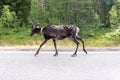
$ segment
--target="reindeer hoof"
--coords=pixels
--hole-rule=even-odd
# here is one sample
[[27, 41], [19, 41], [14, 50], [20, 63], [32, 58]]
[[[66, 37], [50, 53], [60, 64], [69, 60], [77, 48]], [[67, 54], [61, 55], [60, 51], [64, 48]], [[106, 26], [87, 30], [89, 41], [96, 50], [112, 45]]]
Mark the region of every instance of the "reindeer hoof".
[[34, 56], [36, 57], [38, 53], [37, 52]]
[[85, 50], [84, 51], [87, 55], [87, 51]]
[[33, 55], [36, 57], [37, 54]]
[[71, 55], [71, 57], [76, 57], [77, 55], [78, 54], [75, 54]]
[[58, 53], [56, 53], [52, 56], [58, 56]]

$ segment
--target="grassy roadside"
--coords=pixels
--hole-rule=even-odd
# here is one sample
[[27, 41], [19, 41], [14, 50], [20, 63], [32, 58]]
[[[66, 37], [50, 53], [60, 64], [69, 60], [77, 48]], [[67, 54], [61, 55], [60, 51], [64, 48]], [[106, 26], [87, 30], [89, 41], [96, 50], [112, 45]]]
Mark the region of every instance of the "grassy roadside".
[[[5, 29], [7, 28], [3, 29], [4, 28], [0, 29], [0, 46], [27, 46], [27, 45], [29, 46], [38, 45], [43, 41], [43, 37], [40, 35], [36, 35], [32, 37], [29, 36], [30, 32], [30, 28], [24, 27], [25, 28], [15, 29]], [[85, 45], [89, 47], [106, 47], [110, 46], [108, 47], [120, 46], [120, 28], [119, 26], [115, 28], [112, 28], [102, 29], [98, 28], [93, 30], [93, 28], [91, 32], [90, 30], [89, 33], [87, 36], [84, 36], [84, 34], [80, 35], [84, 38], [85, 42]], [[70, 39], [66, 39], [62, 41], [58, 40], [60, 41], [57, 41], [57, 45], [60, 46], [75, 46], [75, 45]], [[49, 46], [53, 46], [53, 43], [51, 39], [50, 41], [48, 41], [46, 45]]]
[[[30, 37], [32, 38], [22, 39], [14, 39], [16, 38], [10, 39], [4, 39], [0, 40], [0, 46], [32, 46], [39, 45], [43, 40], [44, 39], [33, 37], [34, 38]], [[120, 46], [120, 39], [111, 40], [105, 39], [100, 40], [102, 39], [85, 39], [85, 45], [89, 47], [115, 47]], [[60, 46], [71, 46], [71, 47], [76, 45], [71, 41], [72, 40], [66, 39], [62, 41], [58, 40], [60, 41], [57, 41], [57, 45]], [[53, 44], [52, 40], [49, 40], [46, 45], [47, 46], [53, 46]]]

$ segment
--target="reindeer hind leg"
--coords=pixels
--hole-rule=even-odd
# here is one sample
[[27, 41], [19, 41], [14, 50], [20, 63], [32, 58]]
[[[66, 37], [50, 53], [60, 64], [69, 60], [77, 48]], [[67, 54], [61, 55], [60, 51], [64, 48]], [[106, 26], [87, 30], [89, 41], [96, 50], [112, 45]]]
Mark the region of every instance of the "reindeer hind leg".
[[76, 49], [73, 55], [70, 56], [74, 57], [77, 56], [77, 52], [79, 44], [79, 43], [76, 38], [72, 38], [72, 40], [76, 45]]
[[56, 41], [57, 40], [53, 39], [54, 45], [56, 52], [54, 55], [55, 56], [59, 55], [58, 54], [57, 48], [56, 45]]
[[85, 48], [84, 40], [81, 38], [77, 36], [76, 35], [76, 39], [81, 41], [82, 42], [83, 50], [87, 55], [87, 52]]

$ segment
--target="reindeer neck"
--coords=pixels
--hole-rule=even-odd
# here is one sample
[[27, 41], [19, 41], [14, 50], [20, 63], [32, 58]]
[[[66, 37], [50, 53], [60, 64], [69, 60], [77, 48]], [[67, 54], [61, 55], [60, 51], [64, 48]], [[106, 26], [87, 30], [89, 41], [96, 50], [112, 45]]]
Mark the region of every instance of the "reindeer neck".
[[40, 29], [40, 34], [43, 34], [43, 28]]

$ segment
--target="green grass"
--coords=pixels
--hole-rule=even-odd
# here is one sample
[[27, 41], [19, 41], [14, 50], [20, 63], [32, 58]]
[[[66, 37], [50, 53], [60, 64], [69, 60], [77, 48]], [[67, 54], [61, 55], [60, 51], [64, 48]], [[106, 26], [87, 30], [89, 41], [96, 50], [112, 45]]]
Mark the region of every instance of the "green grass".
[[[99, 26], [97, 28], [95, 24], [94, 26], [89, 26], [89, 29], [88, 30], [84, 30], [84, 29], [81, 31], [82, 33], [83, 34], [79, 33], [82, 38], [84, 38], [85, 42], [85, 45], [89, 47], [89, 46], [100, 47], [116, 46], [120, 46], [120, 26], [114, 27], [116, 26], [112, 26], [109, 28], [103, 28]], [[29, 35], [31, 31], [31, 29], [29, 28], [24, 27], [24, 28], [15, 29], [9, 28], [10, 29], [2, 28], [0, 30], [0, 46], [25, 46], [29, 45], [30, 46], [39, 45], [43, 40], [43, 36], [39, 35], [34, 35], [36, 36], [30, 37]], [[75, 46], [75, 44], [69, 39], [68, 39], [61, 41], [57, 41], [57, 45], [60, 46]], [[49, 46], [53, 46], [53, 43], [51, 39], [50, 41], [48, 41], [46, 45]], [[88, 32], [85, 32], [86, 31]]]

